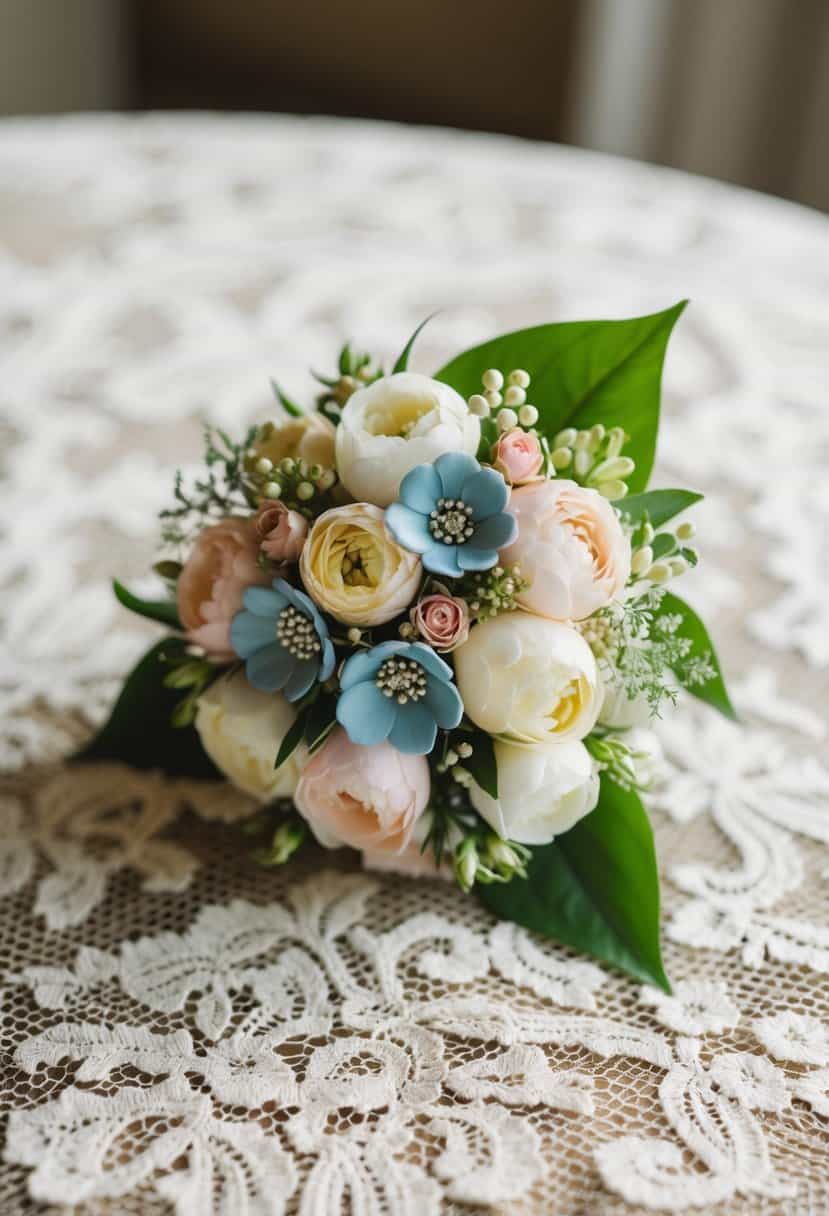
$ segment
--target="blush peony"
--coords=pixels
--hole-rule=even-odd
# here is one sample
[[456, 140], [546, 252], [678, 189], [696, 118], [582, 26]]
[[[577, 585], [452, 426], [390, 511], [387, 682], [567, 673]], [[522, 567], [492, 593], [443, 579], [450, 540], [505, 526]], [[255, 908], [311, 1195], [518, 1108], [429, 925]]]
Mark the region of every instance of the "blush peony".
[[272, 575], [260, 568], [257, 561], [260, 540], [252, 520], [238, 517], [228, 517], [200, 533], [178, 579], [177, 588], [177, 604], [180, 619], [189, 641], [202, 647], [213, 661], [231, 661], [235, 656], [230, 640], [230, 627], [233, 617], [241, 610], [243, 591], [251, 585], [269, 585]]

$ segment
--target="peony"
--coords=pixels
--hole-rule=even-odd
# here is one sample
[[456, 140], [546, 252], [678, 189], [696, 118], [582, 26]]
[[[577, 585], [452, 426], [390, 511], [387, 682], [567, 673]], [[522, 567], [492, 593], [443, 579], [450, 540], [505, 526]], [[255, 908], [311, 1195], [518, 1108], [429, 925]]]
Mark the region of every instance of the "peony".
[[279, 798], [293, 797], [301, 766], [307, 753], [302, 745], [275, 771], [274, 760], [283, 739], [296, 718], [293, 708], [281, 694], [264, 694], [251, 686], [241, 670], [215, 681], [198, 700], [195, 724], [205, 750], [216, 765], [234, 785], [263, 803]]
[[298, 560], [308, 533], [308, 522], [299, 512], [288, 508], [281, 501], [265, 501], [261, 505], [254, 519], [254, 525], [259, 538], [261, 551], [274, 562], [294, 562]]
[[385, 507], [397, 499], [400, 482], [410, 470], [421, 464], [430, 464], [443, 453], [457, 451], [475, 455], [480, 441], [480, 423], [457, 392], [447, 385], [419, 374], [404, 372], [385, 377], [356, 391], [344, 406], [336, 435], [337, 469], [342, 483], [355, 498]]
[[599, 780], [596, 767], [583, 743], [577, 741], [545, 744], [532, 747], [520, 746], [498, 740], [494, 744], [498, 778], [498, 800], [494, 799], [474, 783], [469, 790], [473, 806], [502, 838], [528, 845], [545, 845], [569, 829], [596, 806], [599, 793]]
[[336, 728], [307, 764], [297, 785], [294, 797], [297, 808], [307, 821], [318, 841], [328, 849], [345, 845], [374, 854], [401, 855], [409, 845], [417, 821], [427, 804], [430, 790], [429, 766], [424, 756], [405, 755], [386, 742], [368, 747], [353, 744], [342, 728]]
[[597, 665], [589, 646], [574, 628], [520, 611], [502, 614], [474, 625], [467, 642], [454, 653], [456, 680], [468, 716], [485, 731], [515, 743], [534, 744], [584, 738], [594, 726], [602, 703], [603, 693]]
[[570, 481], [557, 479], [523, 486], [512, 492], [509, 508], [518, 521], [519, 533], [517, 540], [501, 551], [500, 558], [505, 565], [518, 564], [529, 586], [516, 597], [521, 605], [530, 611], [555, 620], [582, 620], [609, 603], [621, 593], [630, 575], [630, 543], [611, 504], [596, 491], [583, 488]]
[[229, 517], [207, 528], [200, 533], [178, 579], [177, 598], [179, 617], [190, 641], [202, 647], [214, 661], [231, 661], [235, 656], [230, 640], [230, 623], [242, 606], [243, 591], [250, 585], [269, 585], [272, 575], [260, 568], [257, 562], [259, 539], [252, 520], [238, 517]]
[[321, 608], [346, 624], [371, 627], [387, 622], [407, 608], [417, 594], [422, 574], [420, 557], [398, 545], [386, 531], [383, 512], [377, 507], [366, 503], [355, 503], [327, 510], [315, 521], [301, 555], [300, 570], [306, 590]]
[[275, 424], [269, 423], [262, 427], [253, 445], [252, 461], [264, 458], [270, 459], [275, 466], [284, 458], [304, 459], [309, 465], [317, 464], [325, 468], [335, 468], [335, 428], [328, 418], [316, 411], [297, 417], [287, 418]]
[[410, 611], [410, 620], [422, 638], [435, 650], [440, 653], [449, 653], [468, 639], [470, 625], [469, 610], [465, 600], [445, 593], [435, 593], [422, 598]]
[[492, 461], [494, 466], [512, 486], [517, 486], [539, 479], [544, 460], [538, 437], [519, 428], [515, 428], [501, 435], [492, 451]]

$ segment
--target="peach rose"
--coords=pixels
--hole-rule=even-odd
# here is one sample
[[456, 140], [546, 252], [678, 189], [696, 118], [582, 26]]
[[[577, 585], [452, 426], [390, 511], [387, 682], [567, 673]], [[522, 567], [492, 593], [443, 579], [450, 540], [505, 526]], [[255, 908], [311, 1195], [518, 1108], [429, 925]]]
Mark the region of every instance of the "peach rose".
[[517, 540], [501, 551], [500, 558], [505, 566], [519, 564], [523, 578], [529, 581], [529, 587], [515, 596], [519, 604], [529, 611], [554, 620], [582, 620], [608, 604], [621, 593], [630, 575], [631, 554], [629, 541], [611, 504], [595, 490], [583, 488], [572, 481], [555, 479], [522, 486], [511, 493], [509, 508], [518, 521], [519, 533]]
[[252, 520], [239, 517], [230, 517], [204, 529], [197, 539], [178, 579], [177, 598], [179, 617], [190, 641], [204, 648], [209, 657], [217, 661], [231, 661], [236, 657], [230, 643], [230, 625], [233, 618], [243, 607], [242, 596], [245, 589], [252, 585], [269, 585], [273, 576], [257, 564], [259, 539]]
[[468, 607], [464, 599], [437, 592], [424, 598], [410, 610], [410, 619], [420, 635], [432, 648], [441, 653], [448, 653], [467, 640], [469, 634], [470, 620]]
[[270, 559], [277, 562], [296, 562], [299, 558], [308, 533], [308, 522], [299, 512], [288, 508], [280, 501], [266, 501], [261, 504], [254, 519], [254, 525], [260, 540], [260, 549]]
[[360, 746], [351, 742], [343, 729], [337, 727], [304, 768], [294, 795], [295, 806], [308, 822], [316, 838], [324, 847], [333, 848], [345, 845], [374, 854], [400, 855], [408, 848], [417, 821], [428, 801], [430, 789], [429, 766], [425, 757], [401, 753], [387, 742], [371, 746]]
[[516, 486], [536, 480], [540, 475], [544, 458], [538, 437], [519, 428], [515, 428], [501, 435], [492, 451], [493, 464], [509, 484]]

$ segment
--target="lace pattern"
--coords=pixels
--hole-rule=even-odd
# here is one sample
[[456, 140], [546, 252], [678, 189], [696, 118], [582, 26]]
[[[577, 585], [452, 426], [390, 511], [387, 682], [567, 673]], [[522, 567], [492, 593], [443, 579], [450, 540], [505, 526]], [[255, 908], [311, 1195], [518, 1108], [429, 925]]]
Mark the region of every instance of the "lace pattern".
[[[829, 1206], [825, 1166], [829, 1126], [829, 772], [825, 760], [827, 684], [827, 391], [829, 238], [822, 218], [718, 185], [568, 151], [493, 139], [337, 122], [164, 117], [7, 123], [0, 136], [0, 355], [5, 447], [1, 549], [11, 611], [0, 624], [3, 783], [0, 787], [0, 1112], [8, 1112], [0, 1190], [2, 1211], [163, 1216], [390, 1216], [485, 1211], [615, 1215], [656, 1210], [805, 1216]], [[168, 492], [172, 462], [193, 456], [199, 417], [236, 429], [267, 411], [267, 377], [276, 369], [297, 394], [347, 333], [391, 356], [423, 314], [446, 309], [422, 339], [423, 367], [491, 332], [550, 316], [626, 315], [658, 308], [686, 293], [697, 299], [671, 347], [659, 480], [679, 477], [707, 494], [699, 519], [705, 561], [689, 580], [689, 598], [710, 616], [744, 722], [737, 728], [688, 704], [654, 728], [662, 756], [650, 802], [664, 882], [668, 998], [489, 916], [448, 884], [364, 875], [338, 854], [313, 854], [282, 872], [258, 870], [243, 857], [233, 825], [251, 806], [230, 790], [109, 767], [58, 767], [54, 762], [102, 715], [123, 671], [152, 637], [111, 603], [108, 576], [139, 577], [154, 551], [149, 523]], [[62, 561], [44, 563], [38, 538], [59, 533]]]

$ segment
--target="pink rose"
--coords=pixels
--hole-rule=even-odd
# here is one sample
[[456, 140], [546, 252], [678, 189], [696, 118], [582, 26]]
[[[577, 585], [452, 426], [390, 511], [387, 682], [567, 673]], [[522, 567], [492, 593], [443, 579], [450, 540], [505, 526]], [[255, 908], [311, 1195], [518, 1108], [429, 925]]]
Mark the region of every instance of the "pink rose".
[[538, 479], [543, 465], [543, 455], [538, 437], [519, 428], [515, 428], [502, 434], [494, 446], [492, 456], [494, 466], [504, 477], [507, 482], [516, 486]]
[[216, 524], [208, 527], [200, 534], [178, 579], [177, 596], [179, 616], [190, 641], [203, 647], [208, 656], [217, 661], [230, 661], [235, 657], [230, 641], [230, 625], [233, 618], [243, 607], [242, 594], [249, 585], [270, 585], [271, 575], [257, 564], [259, 540], [251, 519], [229, 517]]
[[519, 604], [532, 613], [558, 621], [583, 620], [618, 597], [629, 578], [631, 557], [630, 543], [610, 502], [594, 490], [584, 488], [571, 481], [556, 478], [523, 486], [512, 491], [509, 507], [519, 524], [518, 539], [500, 552], [500, 560], [506, 567], [518, 563], [523, 578], [529, 581], [529, 587], [515, 596]]
[[254, 519], [254, 526], [259, 537], [261, 551], [270, 559], [277, 562], [295, 562], [299, 559], [309, 528], [307, 520], [297, 511], [288, 508], [280, 501], [266, 501], [261, 504]]
[[436, 593], [423, 598], [410, 610], [410, 620], [424, 640], [438, 652], [446, 653], [465, 642], [468, 637], [470, 624], [469, 612], [466, 602], [462, 599], [441, 593]]
[[425, 756], [403, 754], [387, 742], [370, 746], [362, 746], [352, 743], [342, 728], [337, 727], [305, 767], [294, 794], [294, 804], [308, 822], [317, 840], [325, 847], [333, 848], [345, 845], [377, 855], [400, 855], [408, 848], [416, 822], [428, 803], [430, 788], [429, 766]]

